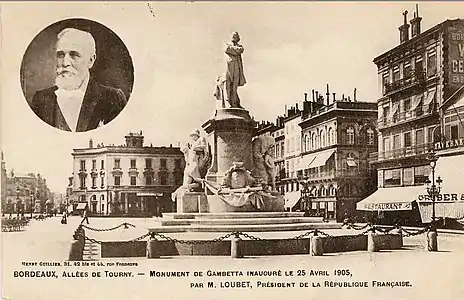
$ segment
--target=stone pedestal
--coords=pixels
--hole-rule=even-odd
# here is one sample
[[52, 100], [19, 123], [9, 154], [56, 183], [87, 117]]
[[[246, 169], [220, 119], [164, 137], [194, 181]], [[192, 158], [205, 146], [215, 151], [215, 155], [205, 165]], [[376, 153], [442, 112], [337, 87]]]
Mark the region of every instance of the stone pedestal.
[[201, 192], [185, 192], [177, 201], [177, 213], [202, 213], [209, 212], [207, 199], [205, 193]]
[[214, 117], [202, 125], [202, 127], [208, 135], [208, 141], [211, 146], [212, 156], [212, 164], [206, 176], [207, 180], [221, 184], [225, 172], [232, 166], [234, 162], [242, 162], [247, 170], [253, 171], [252, 140], [255, 130], [255, 123], [251, 118], [247, 110], [239, 108], [223, 108], [216, 110]]

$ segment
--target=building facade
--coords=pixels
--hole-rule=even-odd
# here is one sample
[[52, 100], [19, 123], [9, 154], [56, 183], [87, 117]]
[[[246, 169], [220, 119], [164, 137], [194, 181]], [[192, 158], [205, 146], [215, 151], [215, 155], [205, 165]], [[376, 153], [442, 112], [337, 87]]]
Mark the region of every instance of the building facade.
[[[463, 61], [459, 59], [459, 53], [464, 54], [464, 49], [457, 46], [452, 47], [452, 37], [456, 38], [464, 27], [464, 22], [460, 19], [445, 21], [421, 33], [421, 18], [416, 8], [413, 18], [408, 25], [407, 12], [403, 13], [404, 18], [403, 23], [399, 28], [400, 34], [400, 44], [374, 59], [378, 72], [378, 141], [379, 147], [378, 152], [371, 155], [370, 160], [373, 167], [377, 169], [378, 186], [379, 190], [389, 188], [389, 193], [399, 198], [407, 198], [411, 196], [413, 189], [404, 187], [422, 187], [430, 173], [430, 167], [429, 160], [434, 151], [434, 142], [441, 140], [439, 107], [464, 83]], [[417, 210], [413, 209], [411, 213], [387, 213], [386, 222], [392, 222], [402, 218], [417, 219]], [[409, 36], [411, 26], [411, 39]], [[380, 190], [379, 195], [384, 192]]]
[[301, 161], [298, 166], [298, 178], [302, 188], [302, 197], [299, 204], [302, 210], [308, 211], [312, 215], [322, 216], [327, 219], [343, 220], [347, 216], [355, 216], [356, 203], [371, 193], [375, 187], [375, 181], [368, 162], [369, 155], [377, 149], [375, 121], [377, 117], [377, 103], [357, 101], [355, 94], [353, 101], [349, 98], [335, 99], [335, 94], [330, 95], [327, 87], [326, 98], [313, 90], [313, 101], [305, 101], [300, 123], [302, 138], [302, 146]]
[[141, 133], [130, 133], [125, 137], [126, 141], [125, 145], [118, 146], [98, 144], [95, 148], [91, 139], [88, 148], [74, 149], [73, 154], [73, 176], [70, 180], [69, 197], [75, 209], [86, 207], [91, 213], [105, 215], [153, 215], [158, 216], [162, 212], [170, 212], [174, 206], [171, 199], [171, 194], [182, 184], [183, 172], [185, 165], [183, 154], [178, 147], [162, 147], [144, 146], [144, 137]]

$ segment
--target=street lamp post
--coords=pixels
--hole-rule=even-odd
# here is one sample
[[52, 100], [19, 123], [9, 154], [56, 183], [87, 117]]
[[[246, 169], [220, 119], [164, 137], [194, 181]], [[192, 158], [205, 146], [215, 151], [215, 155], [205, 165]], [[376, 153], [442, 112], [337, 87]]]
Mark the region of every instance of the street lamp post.
[[33, 202], [34, 194], [32, 190], [30, 192], [30, 217], [32, 220], [33, 216]]
[[19, 185], [16, 190], [16, 209], [17, 215], [19, 218], [20, 204], [19, 192], [20, 193]]
[[431, 158], [430, 162], [432, 177], [432, 182], [427, 178], [425, 182], [426, 184], [426, 190], [432, 201], [432, 214], [430, 226], [430, 229], [427, 234], [427, 243], [428, 251], [438, 251], [437, 231], [436, 224], [436, 210], [435, 205], [437, 197], [440, 195], [441, 188], [441, 184], [443, 181], [439, 175], [436, 181], [435, 178], [435, 170], [437, 158]]

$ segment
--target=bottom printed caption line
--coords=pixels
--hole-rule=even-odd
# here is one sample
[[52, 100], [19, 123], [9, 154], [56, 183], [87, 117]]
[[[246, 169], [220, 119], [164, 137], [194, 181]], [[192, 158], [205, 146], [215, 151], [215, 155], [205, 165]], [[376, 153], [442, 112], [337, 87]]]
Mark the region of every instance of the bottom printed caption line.
[[210, 289], [215, 289], [219, 288], [226, 289], [236, 289], [269, 288], [271, 289], [276, 288], [280, 289], [305, 288], [411, 288], [413, 284], [409, 281], [379, 281], [375, 280], [367, 281], [332, 281], [328, 280], [318, 281], [274, 281], [244, 280], [242, 281], [197, 281], [189, 283], [189, 287], [193, 289], [201, 289], [205, 288]]

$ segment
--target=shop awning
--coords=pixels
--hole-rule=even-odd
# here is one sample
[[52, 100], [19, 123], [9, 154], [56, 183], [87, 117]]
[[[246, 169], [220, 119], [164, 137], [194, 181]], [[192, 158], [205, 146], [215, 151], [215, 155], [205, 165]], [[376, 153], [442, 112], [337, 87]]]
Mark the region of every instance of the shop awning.
[[423, 97], [423, 96], [421, 93], [420, 95], [416, 95], [413, 97], [413, 101], [411, 109], [414, 110], [419, 106]]
[[76, 206], [76, 210], [82, 210], [86, 208], [87, 207], [87, 203], [78, 203], [77, 208]]
[[336, 149], [331, 149], [321, 152], [317, 153], [316, 157], [315, 158], [311, 164], [308, 166], [311, 168], [317, 167], [324, 166], [329, 158], [334, 154], [335, 150]]
[[[439, 157], [436, 163], [435, 172], [435, 181], [440, 176], [442, 180], [440, 195], [437, 196], [435, 200], [435, 213], [436, 217], [441, 218], [445, 217], [448, 218], [460, 219], [464, 218], [464, 186], [462, 178], [463, 174], [462, 166], [464, 166], [464, 155], [447, 156]], [[431, 221], [433, 203], [431, 197], [428, 196], [424, 187], [424, 189], [418, 198], [419, 209], [423, 223], [427, 223]], [[432, 182], [432, 176], [430, 173], [429, 178]]]
[[284, 207], [289, 208], [293, 208], [301, 198], [301, 192], [299, 191], [295, 191], [297, 192], [289, 192], [285, 194], [285, 202]]
[[426, 99], [424, 101], [424, 106], [426, 106], [430, 105], [432, 101], [434, 98], [435, 94], [435, 90], [431, 90], [433, 91], [428, 92]]
[[358, 202], [356, 206], [357, 210], [372, 211], [391, 211], [412, 210], [412, 202], [416, 200], [419, 194], [423, 193], [425, 186], [409, 186], [407, 187], [402, 187], [380, 188], [374, 193], [363, 200]]
[[314, 154], [308, 154], [303, 156], [298, 167], [298, 170], [302, 170], [310, 168], [311, 163], [313, 162], [316, 157], [316, 155]]

